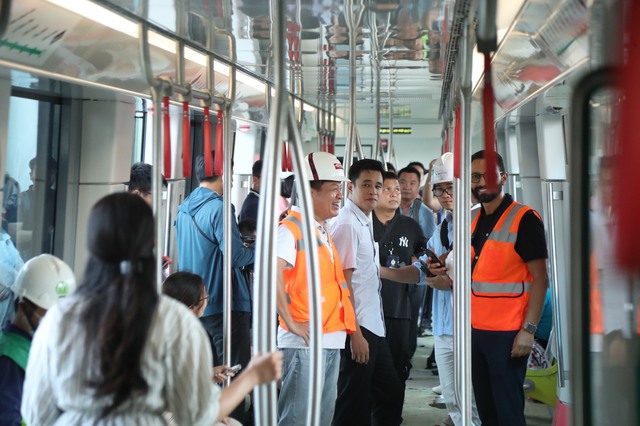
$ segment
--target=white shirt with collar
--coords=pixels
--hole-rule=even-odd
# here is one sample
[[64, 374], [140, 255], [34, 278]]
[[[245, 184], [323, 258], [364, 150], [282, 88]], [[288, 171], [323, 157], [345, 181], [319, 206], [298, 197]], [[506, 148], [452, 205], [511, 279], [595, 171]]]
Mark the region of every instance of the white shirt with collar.
[[385, 329], [382, 306], [380, 273], [378, 259], [378, 243], [374, 240], [371, 214], [367, 215], [351, 200], [347, 199], [344, 206], [336, 217], [329, 222], [329, 229], [331, 233], [344, 270], [353, 268], [352, 285], [356, 315], [359, 325], [363, 327], [380, 337], [385, 337]]

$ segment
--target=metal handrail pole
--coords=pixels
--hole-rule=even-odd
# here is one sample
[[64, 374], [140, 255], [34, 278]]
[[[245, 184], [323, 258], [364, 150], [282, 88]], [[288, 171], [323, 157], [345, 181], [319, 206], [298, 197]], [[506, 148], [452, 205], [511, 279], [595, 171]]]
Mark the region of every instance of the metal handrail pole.
[[[233, 176], [232, 163], [234, 152], [234, 145], [231, 132], [233, 103], [236, 95], [236, 75], [234, 67], [230, 67], [229, 71], [227, 100], [223, 107], [224, 114], [223, 123], [223, 189], [224, 193], [223, 202], [223, 222], [224, 226], [223, 235], [224, 241], [228, 243], [223, 258], [223, 313], [223, 363], [231, 366], [232, 330], [233, 286], [232, 282], [233, 272], [232, 258], [233, 248], [229, 246], [232, 242], [232, 226], [236, 219], [233, 214], [231, 197], [232, 193], [232, 182]], [[228, 37], [230, 61], [236, 63], [235, 38], [230, 32], [226, 32]], [[231, 383], [228, 378], [225, 384]]]
[[469, 425], [472, 420], [471, 345], [471, 310], [470, 306], [471, 284], [471, 265], [467, 253], [471, 253], [470, 231], [471, 185], [470, 178], [471, 158], [471, 71], [473, 44], [473, 24], [470, 13], [465, 23], [460, 54], [462, 67], [461, 74], [461, 118], [460, 169], [459, 186], [455, 204], [458, 232], [458, 238], [454, 243], [456, 254], [454, 259], [456, 275], [456, 287], [459, 291], [454, 292], [455, 305], [458, 309], [454, 312], [455, 318], [455, 326], [454, 333], [457, 344], [454, 348], [454, 355], [456, 394], [462, 416], [462, 424]]
[[12, 0], [2, 0], [0, 3], [0, 39], [3, 38], [9, 25], [10, 21], [11, 10], [11, 6]]
[[[153, 132], [152, 155], [153, 159], [152, 188], [152, 207], [154, 215], [155, 224], [156, 242], [155, 259], [156, 263], [156, 284], [159, 290], [162, 283], [162, 265], [164, 233], [163, 223], [160, 219], [162, 198], [162, 176], [161, 167], [163, 163], [162, 136], [162, 98], [164, 90], [164, 84], [162, 80], [155, 77], [152, 70], [149, 48], [149, 44], [147, 26], [143, 23], [139, 23], [138, 28], [140, 43], [140, 58], [143, 71], [148, 84], [149, 84], [152, 98], [154, 111], [153, 118]], [[142, 18], [146, 20], [148, 16], [148, 0], [142, 0], [139, 5]]]
[[[310, 356], [310, 370], [308, 399], [307, 426], [319, 425], [322, 393], [322, 380], [324, 369], [322, 346], [322, 321], [321, 302], [320, 269], [317, 246], [310, 243], [311, 249], [306, 251], [307, 277], [307, 283], [309, 298], [310, 330], [309, 340]], [[300, 132], [294, 124], [295, 120], [293, 109], [289, 107], [289, 134], [290, 146], [295, 174], [295, 180], [303, 219], [302, 224], [302, 237], [307, 241], [316, 241], [315, 219], [310, 187], [306, 184], [310, 178], [306, 174], [306, 168], [304, 164], [304, 152]]]
[[[345, 7], [346, 21], [349, 33], [349, 92], [350, 114], [348, 138], [345, 144], [344, 168], [348, 170], [353, 162], [354, 144], [358, 146], [356, 107], [356, 54], [357, 32], [364, 10], [364, 6], [360, 0], [346, 0]], [[347, 182], [343, 183], [343, 193], [347, 194]], [[359, 6], [357, 10], [353, 2], [358, 2]], [[361, 152], [361, 147], [358, 152], [362, 159]]]
[[555, 213], [555, 209], [553, 195], [553, 182], [547, 182], [547, 200], [549, 215], [549, 247], [550, 269], [552, 280], [551, 286], [552, 290], [553, 322], [555, 331], [556, 351], [556, 356], [558, 368], [558, 378], [560, 383], [560, 387], [565, 387], [565, 370], [562, 340], [563, 335], [560, 314], [560, 303], [559, 280], [556, 242]]

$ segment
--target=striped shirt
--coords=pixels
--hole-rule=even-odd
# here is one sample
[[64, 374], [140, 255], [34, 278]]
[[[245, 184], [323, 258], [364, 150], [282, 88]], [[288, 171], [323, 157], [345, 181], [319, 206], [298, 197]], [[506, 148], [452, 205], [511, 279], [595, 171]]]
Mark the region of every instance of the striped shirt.
[[166, 425], [162, 415], [166, 411], [172, 412], [178, 424], [191, 425], [213, 425], [219, 411], [219, 387], [213, 383], [211, 376], [212, 357], [210, 345], [203, 328], [193, 313], [180, 303], [165, 296], [161, 296], [142, 355], [142, 373], [149, 386], [148, 392], [134, 394], [106, 418], [100, 419], [100, 411], [109, 403], [110, 398], [97, 398], [87, 384], [89, 378], [98, 375], [99, 365], [86, 357], [86, 346], [84, 332], [79, 320], [83, 304], [79, 297], [72, 296], [60, 302], [47, 313], [35, 333], [27, 367], [21, 411], [28, 425]]

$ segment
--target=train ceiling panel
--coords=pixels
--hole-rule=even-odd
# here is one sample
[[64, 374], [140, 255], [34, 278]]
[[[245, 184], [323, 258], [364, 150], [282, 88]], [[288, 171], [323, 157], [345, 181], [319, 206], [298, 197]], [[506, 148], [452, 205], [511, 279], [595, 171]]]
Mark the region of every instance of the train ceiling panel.
[[[266, 0], [149, 0], [146, 13], [141, 7], [145, 0], [13, 0], [11, 25], [0, 44], [0, 65], [18, 64], [17, 69], [90, 84], [112, 87], [125, 92], [147, 96], [149, 92], [140, 63], [138, 23], [145, 21], [150, 29], [151, 60], [154, 74], [176, 78], [176, 38], [186, 43], [185, 80], [201, 90], [207, 89], [205, 51], [216, 55], [215, 92], [225, 94], [228, 86], [229, 61], [233, 56], [228, 36], [233, 36], [238, 79], [235, 111], [243, 117], [266, 122], [266, 82], [273, 82], [270, 2]], [[447, 88], [443, 89], [443, 71], [455, 69], [455, 54], [445, 62], [447, 45], [457, 31], [454, 18], [455, 0], [364, 0], [366, 7], [356, 33], [356, 87], [357, 115], [359, 124], [374, 124], [377, 105], [384, 106], [383, 121], [388, 119], [390, 110], [402, 108], [396, 119], [417, 123], [439, 123]], [[504, 0], [499, 2], [501, 12], [508, 6], [518, 12], [515, 22], [505, 36], [494, 59], [497, 103], [503, 111], [513, 107], [583, 61], [586, 56], [587, 36], [586, 8], [582, 2], [573, 0]], [[349, 110], [349, 31], [347, 23], [351, 12], [342, 0], [287, 0], [286, 52], [288, 89], [310, 105], [337, 111], [346, 118]], [[380, 84], [380, 99], [375, 96], [378, 80]]]

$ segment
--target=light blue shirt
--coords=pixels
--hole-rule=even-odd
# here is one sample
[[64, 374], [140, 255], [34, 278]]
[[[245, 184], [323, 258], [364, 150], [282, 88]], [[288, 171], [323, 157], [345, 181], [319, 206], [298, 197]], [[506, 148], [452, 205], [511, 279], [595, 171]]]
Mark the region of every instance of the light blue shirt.
[[[432, 303], [432, 331], [434, 336], [453, 335], [453, 312], [452, 289], [442, 290], [434, 289]], [[441, 222], [436, 228], [431, 237], [427, 243], [427, 247], [439, 256], [445, 253], [447, 250], [442, 244], [440, 236]], [[448, 225], [448, 236], [449, 242], [453, 242], [453, 220], [451, 212], [446, 212], [446, 218]], [[420, 270], [420, 263], [416, 261], [413, 265]], [[426, 262], [426, 254], [419, 259], [423, 262]], [[421, 270], [421, 283], [425, 278], [424, 274]]]

